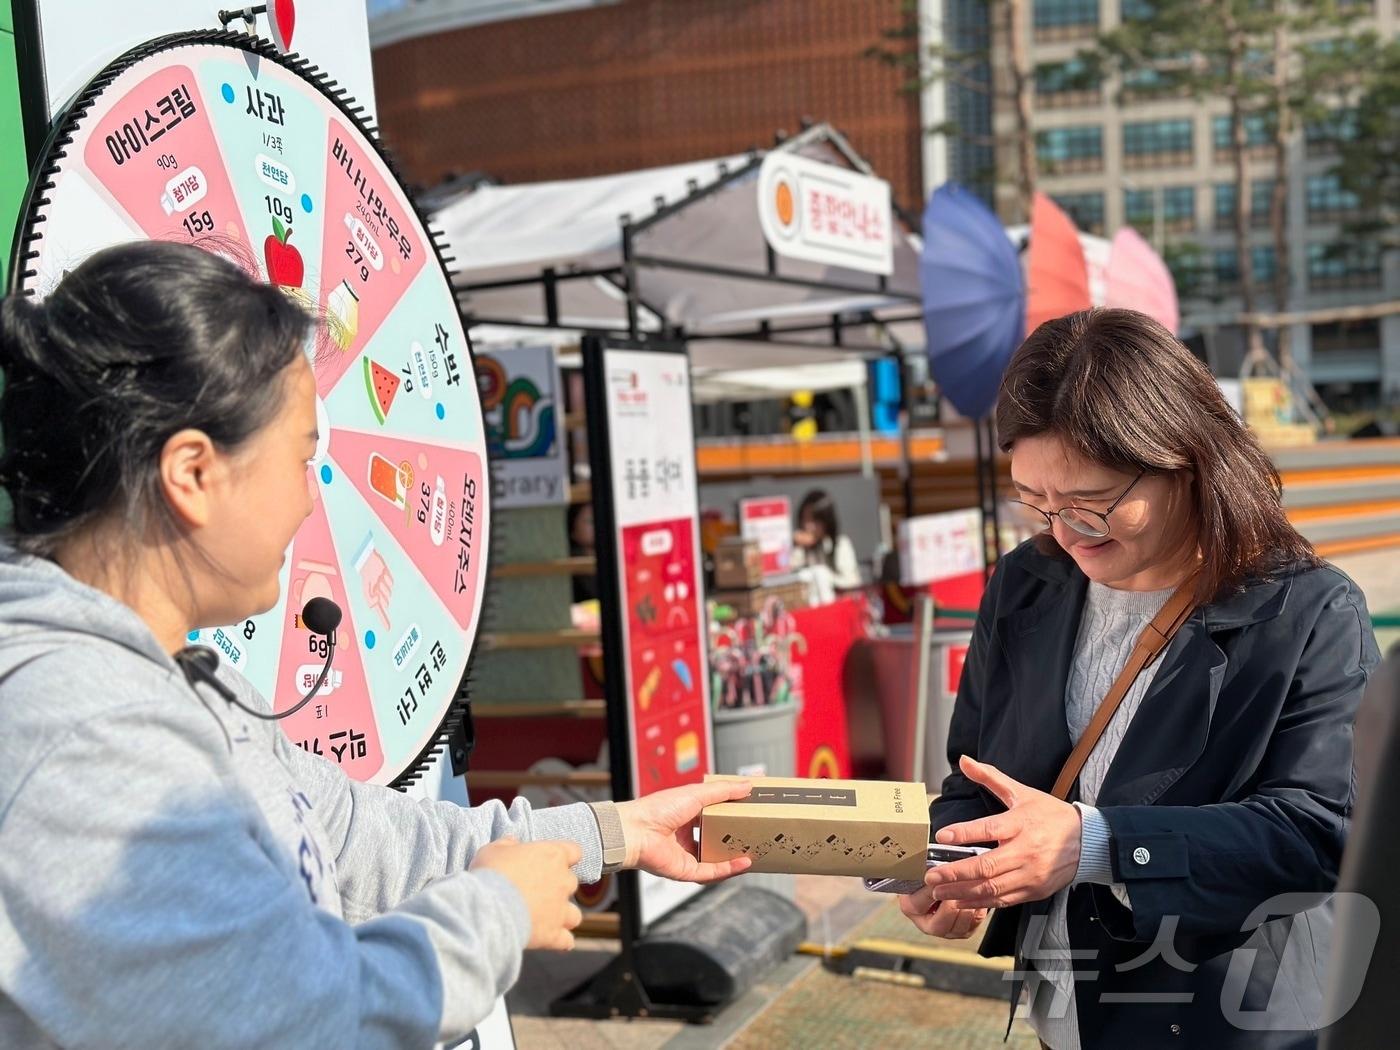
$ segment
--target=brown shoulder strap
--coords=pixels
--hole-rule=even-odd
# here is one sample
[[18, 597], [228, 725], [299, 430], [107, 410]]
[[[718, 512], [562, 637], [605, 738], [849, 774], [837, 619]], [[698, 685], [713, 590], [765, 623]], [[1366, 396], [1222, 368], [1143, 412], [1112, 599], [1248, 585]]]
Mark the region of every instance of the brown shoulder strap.
[[1164, 650], [1195, 608], [1197, 578], [1194, 574], [1181, 584], [1150, 623], [1145, 626], [1121, 672], [1096, 710], [1091, 720], [1061, 770], [1051, 793], [1059, 799], [1066, 799], [1089, 756], [1136, 679]]

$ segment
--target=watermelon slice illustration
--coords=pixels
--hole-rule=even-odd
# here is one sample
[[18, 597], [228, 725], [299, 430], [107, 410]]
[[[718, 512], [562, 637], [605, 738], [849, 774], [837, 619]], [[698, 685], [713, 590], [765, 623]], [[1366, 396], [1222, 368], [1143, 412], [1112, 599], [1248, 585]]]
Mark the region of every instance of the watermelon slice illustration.
[[363, 360], [366, 387], [375, 416], [380, 424], [384, 424], [400, 385], [399, 377], [371, 360], [366, 356]]

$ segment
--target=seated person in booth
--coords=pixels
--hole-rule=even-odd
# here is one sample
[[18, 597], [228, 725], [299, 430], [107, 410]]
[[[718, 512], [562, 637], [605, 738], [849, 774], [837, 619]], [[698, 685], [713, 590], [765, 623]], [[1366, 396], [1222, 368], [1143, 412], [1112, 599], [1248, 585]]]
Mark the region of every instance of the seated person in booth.
[[0, 478], [13, 504], [13, 528], [0, 549], [0, 1047], [424, 1048], [465, 1038], [516, 978], [525, 947], [567, 949], [581, 917], [571, 898], [576, 885], [622, 865], [692, 882], [725, 878], [748, 864], [701, 865], [678, 841], [704, 805], [744, 795], [747, 785], [716, 784], [676, 789], [633, 802], [533, 810], [523, 801], [474, 807], [414, 801], [390, 789], [352, 782], [334, 765], [291, 744], [273, 722], [247, 716], [238, 706], [269, 708], [237, 675], [187, 675], [186, 633], [202, 625], [238, 622], [276, 604], [283, 553], [316, 499], [308, 467], [318, 445], [313, 372], [304, 351], [312, 319], [282, 291], [250, 280], [234, 262], [192, 246], [150, 242], [108, 248], [75, 267], [43, 302], [13, 296], [0, 304], [0, 362], [3, 366]]
[[1285, 518], [1276, 468], [1222, 396], [1209, 371], [1158, 323], [1130, 310], [1092, 310], [1045, 323], [1015, 352], [1002, 382], [995, 419], [1020, 503], [1045, 531], [1000, 560], [981, 605], [948, 736], [951, 773], [930, 810], [936, 842], [991, 845], [987, 853], [929, 870], [925, 887], [900, 903], [917, 928], [936, 937], [968, 937], [994, 908], [981, 953], [1016, 956], [1013, 1002], [1025, 991], [1031, 1026], [1051, 1048], [1297, 1048], [1317, 1045], [1333, 919], [1331, 901], [1353, 806], [1353, 719], [1378, 654], [1363, 596], [1351, 579], [1321, 560]]
[[[567, 524], [570, 554], [574, 557], [596, 557], [596, 548], [593, 509], [591, 503], [572, 504], [567, 515]], [[598, 600], [597, 575], [590, 573], [582, 573], [572, 576], [572, 594], [574, 603]]]
[[831, 587], [837, 590], [847, 590], [862, 587], [863, 581], [853, 546], [849, 538], [840, 532], [835, 503], [824, 490], [812, 490], [805, 495], [797, 510], [797, 527], [793, 533], [794, 547], [792, 565], [794, 569], [819, 567], [830, 578]]

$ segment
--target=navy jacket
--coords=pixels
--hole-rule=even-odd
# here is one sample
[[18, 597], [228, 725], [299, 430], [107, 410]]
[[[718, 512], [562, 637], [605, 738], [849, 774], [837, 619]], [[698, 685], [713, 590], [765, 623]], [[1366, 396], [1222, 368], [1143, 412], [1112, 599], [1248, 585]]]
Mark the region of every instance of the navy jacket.
[[[1114, 877], [1125, 883], [1133, 908], [1124, 908], [1106, 886], [1080, 885], [1070, 892], [1067, 929], [1073, 949], [1095, 953], [1076, 960], [1076, 999], [1081, 1041], [1084, 1048], [1307, 1047], [1315, 1044], [1332, 922], [1331, 903], [1354, 799], [1352, 729], [1359, 698], [1379, 657], [1362, 594], [1343, 573], [1326, 565], [1286, 570], [1196, 610], [1171, 643], [1108, 771], [1096, 802], [1112, 830]], [[933, 829], [1003, 810], [997, 798], [957, 772], [957, 757], [964, 753], [1048, 792], [1070, 751], [1064, 695], [1088, 581], [1069, 558], [1041, 554], [1031, 541], [1001, 560], [982, 603], [949, 730], [951, 773], [931, 809]], [[983, 954], [1016, 954], [1031, 916], [1048, 911], [1048, 900], [995, 912], [984, 937]]]

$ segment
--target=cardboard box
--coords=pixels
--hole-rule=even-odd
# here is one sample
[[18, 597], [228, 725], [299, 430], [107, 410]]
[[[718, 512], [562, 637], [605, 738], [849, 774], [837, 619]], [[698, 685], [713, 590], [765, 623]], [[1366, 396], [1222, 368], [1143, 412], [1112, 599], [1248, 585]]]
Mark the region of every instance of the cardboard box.
[[[749, 778], [755, 788], [749, 799], [710, 806], [701, 813], [700, 860], [721, 861], [745, 854], [753, 858], [753, 872], [837, 875], [923, 879], [930, 826], [926, 789], [924, 784], [880, 781], [761, 778]], [[735, 777], [709, 776], [706, 780], [741, 779]]]
[[807, 608], [809, 604], [808, 597], [809, 588], [806, 582], [798, 580], [791, 582], [765, 585], [753, 588], [733, 590], [714, 590], [708, 595], [709, 599], [717, 604], [727, 605], [739, 616], [754, 616], [761, 612], [768, 597], [777, 597], [788, 611]]
[[714, 575], [716, 587], [722, 589], [745, 589], [758, 586], [762, 581], [762, 553], [756, 542], [730, 537], [721, 541], [715, 552]]

